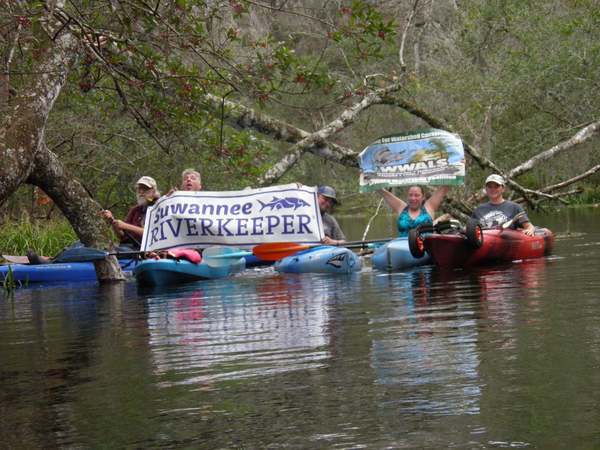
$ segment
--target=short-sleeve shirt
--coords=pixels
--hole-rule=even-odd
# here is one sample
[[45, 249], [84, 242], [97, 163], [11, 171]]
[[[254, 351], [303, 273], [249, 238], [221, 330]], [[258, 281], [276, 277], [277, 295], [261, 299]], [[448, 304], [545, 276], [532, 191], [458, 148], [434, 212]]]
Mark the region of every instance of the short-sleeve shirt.
[[329, 237], [335, 240], [347, 240], [339, 225], [336, 219], [331, 215], [327, 213], [322, 213], [322, 220], [324, 231], [325, 236]]
[[[524, 210], [518, 203], [506, 200], [499, 204], [493, 204], [490, 202], [485, 203], [477, 207], [471, 217], [478, 219], [481, 224], [484, 228], [490, 228], [499, 226], [508, 221]], [[516, 229], [518, 224], [521, 226], [525, 223], [530, 221], [526, 214], [510, 227]]]

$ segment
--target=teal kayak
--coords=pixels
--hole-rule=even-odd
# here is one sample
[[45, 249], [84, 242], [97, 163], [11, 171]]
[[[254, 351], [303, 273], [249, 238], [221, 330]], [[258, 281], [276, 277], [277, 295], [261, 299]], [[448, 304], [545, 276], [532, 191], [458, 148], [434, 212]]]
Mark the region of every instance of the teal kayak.
[[393, 240], [377, 248], [372, 256], [372, 265], [377, 269], [384, 271], [396, 271], [406, 269], [413, 267], [432, 263], [430, 256], [426, 254], [422, 257], [416, 258], [410, 253], [408, 242], [408, 238], [402, 237]]
[[347, 248], [334, 246], [317, 246], [287, 257], [280, 260], [275, 263], [274, 267], [278, 272], [291, 273], [335, 273], [339, 274], [357, 272], [361, 270], [362, 264], [360, 257]]
[[172, 285], [210, 279], [224, 278], [233, 275], [245, 269], [245, 259], [241, 257], [228, 262], [228, 264], [220, 266], [211, 266], [204, 260], [200, 263], [193, 263], [186, 260], [164, 259], [155, 260], [151, 259], [142, 261], [136, 266], [133, 272], [138, 284], [150, 286], [161, 286]]

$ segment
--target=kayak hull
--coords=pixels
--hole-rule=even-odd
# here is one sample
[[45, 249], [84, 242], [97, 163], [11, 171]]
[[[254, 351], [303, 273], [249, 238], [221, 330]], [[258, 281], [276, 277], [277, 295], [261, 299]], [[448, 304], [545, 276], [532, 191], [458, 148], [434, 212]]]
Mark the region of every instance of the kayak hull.
[[393, 240], [377, 248], [372, 256], [372, 264], [376, 269], [384, 271], [396, 271], [432, 263], [430, 255], [425, 255], [420, 258], [415, 258], [410, 252], [408, 244], [408, 238], [402, 237]]
[[164, 259], [154, 260], [145, 260], [140, 262], [134, 269], [134, 275], [139, 285], [156, 286], [176, 285], [179, 284], [211, 279], [224, 278], [242, 271], [245, 267], [245, 262], [244, 258], [240, 258], [226, 265], [215, 267], [211, 266], [204, 261], [198, 264], [195, 264], [185, 260]]
[[468, 242], [466, 236], [462, 234], [434, 234], [423, 236], [424, 247], [437, 266], [449, 268], [487, 265], [512, 261], [539, 258], [549, 254], [552, 250], [554, 243], [555, 236], [550, 230], [543, 228], [538, 228], [534, 236], [527, 236], [521, 231], [509, 229], [504, 230], [496, 229], [482, 229], [483, 239], [482, 247], [476, 248]]
[[[10, 269], [14, 281], [21, 283], [39, 283], [62, 282], [95, 281], [97, 278], [94, 264], [91, 262], [76, 262], [74, 263], [60, 263], [38, 264], [34, 265], [28, 264], [9, 264], [0, 266], [0, 281], [4, 281], [8, 275]], [[118, 261], [122, 269], [126, 274], [131, 272], [137, 261], [135, 260], [127, 259]]]
[[362, 266], [362, 262], [359, 256], [347, 248], [334, 246], [318, 246], [297, 253], [275, 262], [274, 267], [276, 271], [284, 273], [319, 273], [344, 274], [361, 271]]

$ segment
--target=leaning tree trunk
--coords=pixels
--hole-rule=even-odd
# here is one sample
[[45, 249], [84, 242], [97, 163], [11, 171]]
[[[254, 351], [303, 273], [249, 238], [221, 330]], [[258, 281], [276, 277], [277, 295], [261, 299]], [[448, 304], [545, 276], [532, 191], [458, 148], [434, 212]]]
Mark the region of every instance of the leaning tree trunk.
[[[33, 169], [27, 181], [32, 184], [37, 185], [49, 195], [70, 223], [82, 243], [89, 247], [105, 249], [110, 249], [112, 244], [107, 228], [99, 218], [100, 206], [88, 193], [79, 181], [75, 180], [66, 170], [56, 155], [48, 149], [43, 142], [40, 149], [35, 156]], [[124, 279], [118, 263], [115, 257], [95, 262], [97, 276], [100, 281], [115, 281]]]
[[[0, 199], [0, 206], [23, 183], [27, 181], [40, 186], [55, 202], [61, 209], [84, 244], [105, 249], [109, 248], [110, 242], [97, 214], [100, 208], [98, 204], [91, 199], [83, 187], [71, 177], [67, 175], [56, 155], [49, 151], [44, 143], [45, 127], [51, 110], [66, 81], [70, 69], [77, 61], [81, 48], [77, 39], [51, 10], [44, 21], [44, 30], [47, 34], [40, 33], [35, 41], [37, 45], [31, 54], [35, 54], [31, 82], [20, 89], [15, 99], [5, 107], [6, 114], [0, 119]], [[124, 279], [115, 257], [96, 263], [96, 272], [100, 281]], [[55, 6], [60, 7], [64, 1], [58, 1]]]
[[[27, 87], [21, 88], [16, 98], [5, 107], [6, 114], [0, 121], [0, 167], [0, 205], [27, 179], [31, 171], [34, 158], [44, 138], [45, 128], [49, 113], [65, 82], [70, 68], [77, 58], [79, 45], [76, 38], [65, 29], [52, 39], [47, 36], [40, 36], [39, 48], [35, 49], [39, 55], [33, 70], [35, 74]], [[48, 29], [59, 28], [60, 24], [50, 13], [48, 20]]]

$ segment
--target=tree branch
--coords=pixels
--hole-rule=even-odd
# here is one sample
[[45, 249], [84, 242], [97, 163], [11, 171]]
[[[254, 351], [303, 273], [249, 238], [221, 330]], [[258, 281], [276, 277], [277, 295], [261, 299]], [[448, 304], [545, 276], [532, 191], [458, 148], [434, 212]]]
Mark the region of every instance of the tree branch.
[[286, 156], [273, 166], [269, 170], [259, 181], [259, 185], [268, 185], [273, 183], [280, 179], [286, 172], [292, 168], [302, 155], [309, 147], [320, 146], [324, 146], [326, 140], [333, 134], [343, 129], [353, 122], [360, 113], [374, 104], [381, 103], [382, 97], [400, 88], [400, 83], [396, 82], [386, 87], [379, 89], [368, 94], [359, 102], [344, 111], [334, 120], [319, 130], [309, 135], [293, 146], [291, 148]]
[[[220, 111], [222, 101], [225, 107], [224, 116], [229, 124], [235, 128], [240, 129], [252, 129], [279, 141], [292, 143], [296, 143], [310, 136], [310, 133], [287, 123], [264, 114], [238, 103], [220, 98], [208, 93], [205, 97], [208, 106], [215, 111]], [[306, 148], [305, 150], [328, 160], [344, 165], [352, 167], [358, 167], [358, 163], [357, 158], [358, 154], [351, 149], [329, 142], [320, 142]]]
[[531, 169], [541, 162], [548, 160], [560, 153], [585, 142], [596, 134], [600, 132], [600, 121], [597, 121], [583, 128], [570, 138], [543, 152], [538, 154], [532, 158], [518, 166], [512, 169], [507, 173], [508, 177], [516, 177]]

